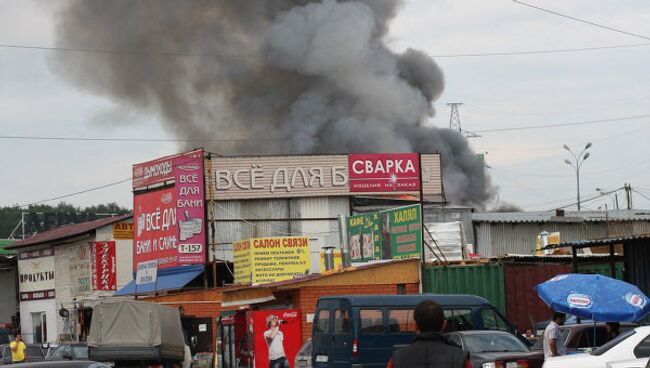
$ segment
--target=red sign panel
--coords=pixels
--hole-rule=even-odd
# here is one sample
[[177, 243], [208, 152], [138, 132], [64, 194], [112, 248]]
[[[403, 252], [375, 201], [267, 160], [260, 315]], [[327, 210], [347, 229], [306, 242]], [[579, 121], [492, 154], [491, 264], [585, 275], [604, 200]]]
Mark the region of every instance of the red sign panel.
[[96, 242], [93, 244], [92, 255], [92, 284], [94, 290], [103, 291], [112, 291], [116, 290], [116, 247], [114, 241], [109, 241], [107, 242]]
[[393, 192], [416, 191], [420, 191], [420, 174], [419, 155], [416, 153], [395, 153], [391, 154], [352, 154], [348, 155], [348, 159], [349, 183], [351, 192]]
[[[248, 340], [253, 342], [253, 346], [246, 347], [250, 352], [254, 354], [255, 367], [260, 368], [269, 368], [271, 362], [280, 363], [277, 361], [286, 359], [288, 366], [292, 367], [296, 356], [302, 344], [301, 315], [300, 311], [295, 309], [288, 310], [274, 310], [250, 311], [246, 313], [247, 327], [248, 333], [254, 335]], [[277, 322], [270, 322], [273, 318]], [[280, 364], [275, 366], [285, 366]]]
[[[134, 197], [134, 255], [133, 270], [137, 270], [138, 263], [154, 260], [158, 260], [158, 270], [192, 264], [200, 264], [205, 262], [206, 246], [205, 215], [204, 205], [205, 201], [203, 151], [198, 150], [187, 153], [157, 160], [144, 164], [134, 166], [134, 187], [136, 182], [135, 171], [142, 169], [143, 174], [138, 186], [164, 181], [173, 180], [174, 186], [141, 194], [136, 193]], [[171, 174], [167, 175], [167, 161], [169, 161]], [[145, 168], [156, 167], [153, 171]]]

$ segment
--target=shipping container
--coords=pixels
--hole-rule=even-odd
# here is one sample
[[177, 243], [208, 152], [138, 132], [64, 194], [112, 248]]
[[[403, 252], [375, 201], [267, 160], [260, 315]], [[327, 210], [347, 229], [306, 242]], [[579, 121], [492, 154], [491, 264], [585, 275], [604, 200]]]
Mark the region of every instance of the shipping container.
[[424, 292], [448, 294], [453, 293], [469, 294], [481, 296], [487, 299], [514, 323], [516, 324], [520, 332], [525, 332], [527, 328], [532, 328], [532, 323], [548, 319], [550, 310], [537, 295], [534, 288], [537, 284], [544, 282], [558, 274], [572, 272], [571, 264], [566, 262], [558, 263], [506, 262], [496, 260], [490, 262], [472, 263], [468, 265], [440, 266], [429, 265], [425, 267], [424, 278]]
[[459, 266], [437, 266], [425, 268], [424, 279], [424, 291], [430, 293], [453, 294], [467, 294], [480, 296], [485, 298], [501, 312], [506, 315], [506, 309], [504, 283], [504, 277], [502, 264], [490, 262], [488, 263]]
[[509, 320], [516, 324], [520, 332], [524, 332], [528, 329], [534, 330], [533, 326], [535, 322], [543, 321], [549, 319], [551, 312], [549, 308], [538, 296], [535, 290], [535, 286], [548, 280], [559, 274], [569, 273], [573, 270], [570, 264], [562, 263], [525, 263], [509, 262], [503, 264], [504, 282], [506, 309], [506, 314]]
[[[583, 273], [598, 274], [606, 276], [611, 277], [611, 271], [609, 263], [599, 263], [597, 264], [578, 264], [578, 272]], [[624, 271], [625, 269], [624, 262], [617, 262], [615, 266], [615, 278], [620, 280], [624, 280]]]

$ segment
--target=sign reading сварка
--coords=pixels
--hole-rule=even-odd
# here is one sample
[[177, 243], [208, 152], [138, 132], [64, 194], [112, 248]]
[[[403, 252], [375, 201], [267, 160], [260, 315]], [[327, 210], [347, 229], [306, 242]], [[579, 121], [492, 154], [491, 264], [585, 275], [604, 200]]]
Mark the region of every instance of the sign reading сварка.
[[212, 177], [207, 179], [207, 184], [213, 187], [216, 199], [221, 200], [327, 196], [346, 196], [352, 194], [398, 195], [405, 194], [419, 196], [421, 186], [425, 198], [431, 201], [443, 201], [440, 160], [439, 154], [397, 153], [391, 154], [312, 155], [222, 157], [212, 158]]

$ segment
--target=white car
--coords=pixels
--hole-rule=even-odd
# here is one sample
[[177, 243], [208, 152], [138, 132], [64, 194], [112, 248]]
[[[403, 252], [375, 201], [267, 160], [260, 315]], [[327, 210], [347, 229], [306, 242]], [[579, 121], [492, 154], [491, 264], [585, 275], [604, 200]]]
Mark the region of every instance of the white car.
[[[647, 364], [647, 359], [641, 359], [650, 357], [650, 326], [641, 326], [627, 332], [622, 333], [620, 336], [589, 353], [574, 354], [550, 358], [546, 359], [542, 368], [611, 368], [615, 367], [636, 368], [636, 367], [645, 368], [645, 365], [637, 365], [637, 362], [645, 361]], [[620, 363], [624, 365], [613, 365]], [[627, 363], [632, 365], [625, 365]]]
[[607, 368], [650, 368], [650, 360], [647, 358], [642, 358], [640, 359], [635, 359], [633, 360], [616, 362], [607, 364]]

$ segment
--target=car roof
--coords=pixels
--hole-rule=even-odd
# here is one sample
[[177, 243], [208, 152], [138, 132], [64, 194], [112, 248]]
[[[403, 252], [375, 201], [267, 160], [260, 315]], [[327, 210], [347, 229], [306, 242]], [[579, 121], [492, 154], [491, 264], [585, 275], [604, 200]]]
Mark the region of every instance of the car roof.
[[321, 297], [320, 300], [346, 300], [350, 302], [351, 306], [366, 306], [370, 307], [377, 306], [399, 306], [412, 307], [425, 300], [432, 300], [444, 307], [445, 306], [487, 306], [491, 305], [487, 299], [475, 295], [453, 294], [414, 294], [412, 295], [345, 295]]
[[461, 331], [457, 331], [449, 332], [449, 334], [470, 335], [502, 335], [513, 336], [511, 333], [503, 331], [493, 330], [465, 330]]

